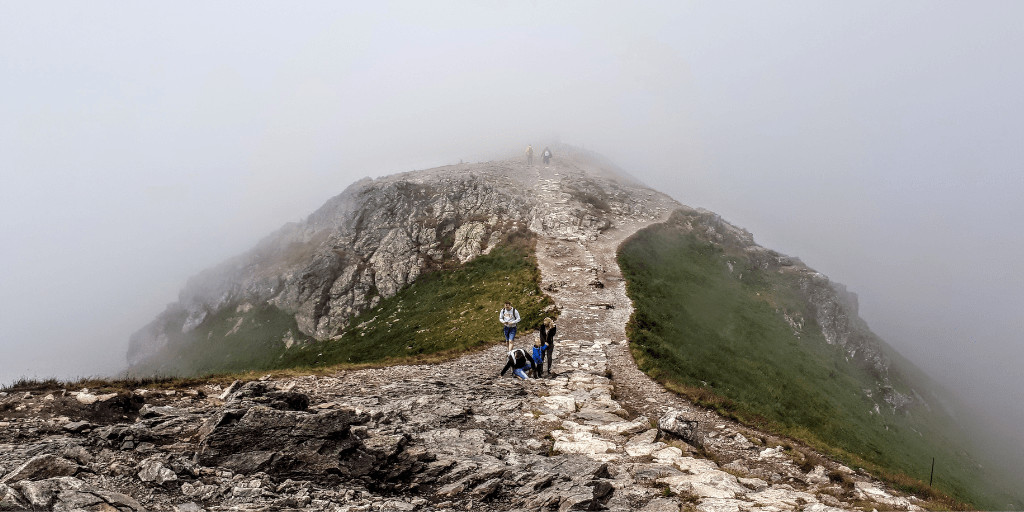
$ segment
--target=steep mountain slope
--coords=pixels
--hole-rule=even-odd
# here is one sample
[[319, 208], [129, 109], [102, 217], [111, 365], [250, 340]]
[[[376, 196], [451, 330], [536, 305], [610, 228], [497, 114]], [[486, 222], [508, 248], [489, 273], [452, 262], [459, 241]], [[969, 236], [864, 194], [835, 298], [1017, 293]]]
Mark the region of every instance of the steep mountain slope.
[[[0, 440], [0, 509], [171, 510], [617, 510], [782, 510], [921, 509], [922, 500], [901, 495], [866, 474], [818, 456], [813, 451], [698, 408], [661, 388], [639, 373], [627, 350], [625, 326], [632, 309], [616, 259], [616, 246], [640, 228], [666, 219], [679, 204], [627, 179], [614, 180], [597, 159], [575, 157], [559, 148], [554, 165], [529, 167], [512, 161], [478, 166], [470, 172], [491, 169], [513, 177], [530, 204], [529, 235], [520, 229], [506, 233], [488, 254], [443, 269], [426, 268], [410, 283], [347, 321], [340, 333], [322, 340], [294, 341], [287, 354], [303, 346], [342, 351], [351, 346], [384, 344], [421, 334], [402, 321], [423, 311], [465, 319], [477, 308], [450, 309], [449, 297], [478, 301], [482, 285], [497, 285], [503, 296], [527, 282], [536, 287], [536, 275], [518, 282], [493, 276], [491, 270], [540, 269], [540, 284], [561, 311], [552, 376], [522, 382], [498, 375], [506, 355], [501, 342], [460, 357], [373, 368], [270, 373], [246, 383], [213, 379], [156, 383], [28, 383], [0, 397], [3, 425]], [[277, 309], [280, 325], [244, 316], [260, 308], [237, 281], [244, 273], [206, 287], [229, 295], [224, 301], [196, 301], [172, 307], [184, 328], [191, 304], [210, 308], [190, 331], [206, 333], [181, 348], [201, 348], [216, 336], [251, 351], [246, 339], [268, 330], [277, 346], [285, 323], [297, 330], [302, 311]], [[497, 338], [498, 325], [491, 313], [478, 321]], [[292, 263], [277, 261], [265, 268], [288, 268]], [[517, 343], [528, 344], [533, 337], [526, 331]]]
[[1005, 493], [1007, 486], [1001, 474], [983, 469], [971, 444], [969, 431], [952, 416], [949, 407], [956, 401], [876, 335], [857, 314], [857, 296], [797, 260], [757, 246], [748, 233], [727, 223], [711, 212], [680, 209], [666, 222], [640, 230], [621, 247], [620, 260], [636, 310], [629, 327], [633, 353], [641, 369], [688, 396], [747, 423], [790, 434], [855, 464], [890, 474], [907, 485], [923, 489], [927, 486], [894, 476], [897, 472], [927, 483], [933, 456], [939, 462], [935, 485], [946, 492], [987, 508], [999, 508], [1019, 498]]
[[[454, 269], [492, 251], [519, 230], [569, 239], [591, 238], [610, 226], [613, 218], [644, 214], [645, 205], [630, 200], [634, 180], [623, 175], [620, 186], [611, 180], [599, 187], [585, 175], [572, 186], [572, 206], [552, 216], [531, 189], [537, 178], [518, 164], [502, 162], [447, 167], [357, 182], [301, 223], [290, 224], [260, 242], [255, 249], [191, 278], [176, 303], [131, 338], [127, 357], [131, 374], [188, 374], [216, 370], [275, 366], [269, 363], [296, 344], [340, 339], [354, 318], [395, 295], [425, 272]], [[549, 303], [536, 303], [531, 297], [537, 291], [518, 288], [490, 298], [495, 312], [506, 299], [514, 300], [534, 316]], [[614, 176], [614, 171], [591, 170], [591, 176]], [[231, 353], [234, 363], [226, 368], [222, 363]], [[560, 153], [567, 162], [573, 153], [568, 149]], [[588, 159], [579, 154], [580, 166]], [[608, 202], [617, 193], [621, 198]]]
[[[929, 456], [917, 448], [882, 458], [892, 425], [907, 433], [899, 415], [940, 419], [938, 429], [951, 447], [963, 445], [944, 429], [948, 424], [937, 397], [926, 392], [927, 380], [870, 332], [856, 313], [856, 297], [796, 260], [755, 245], [750, 234], [702, 211], [692, 210], [643, 185], [595, 155], [569, 147], [557, 147], [554, 165], [530, 167], [515, 161], [466, 164], [360, 181], [302, 222], [285, 226], [247, 253], [193, 278], [168, 310], [133, 336], [128, 356], [132, 375], [175, 374], [317, 366], [395, 359], [404, 363], [432, 353], [482, 348], [498, 342], [499, 332], [494, 312], [511, 297], [524, 315], [523, 335], [543, 316], [561, 314], [561, 332], [566, 341], [570, 378], [528, 393], [571, 395], [575, 404], [592, 403], [601, 412], [653, 419], [674, 407], [729, 437], [709, 437], [703, 449], [736, 474], [767, 480], [770, 493], [791, 490], [828, 504], [872, 500], [867, 479], [801, 448], [782, 454], [762, 452], [781, 443], [765, 429], [792, 434], [854, 461], [869, 460], [879, 468], [921, 474], [899, 464]], [[597, 460], [639, 463], [619, 438], [599, 430], [615, 419], [588, 411], [561, 411], [560, 400], [523, 399], [511, 407], [541, 422], [508, 430], [536, 435], [544, 421], [567, 421], [554, 441]], [[643, 369], [701, 403], [747, 423], [745, 427], [704, 412], [637, 377], [628, 352], [621, 352], [632, 308], [625, 294], [625, 278], [639, 308], [632, 333], [632, 352]], [[641, 267], [666, 258], [685, 267], [681, 273], [653, 278], [662, 287], [643, 290], [637, 267], [626, 258], [622, 276], [615, 258], [618, 244], [643, 227], [666, 221], [664, 225], [642, 231], [623, 250], [639, 245]], [[730, 487], [728, 502], [714, 502], [720, 492], [677, 482], [669, 491], [692, 493], [692, 500], [712, 508], [747, 506], [746, 491]], [[768, 386], [770, 396], [726, 394], [758, 381], [750, 376], [785, 374], [796, 364], [802, 379]], [[890, 422], [844, 423], [841, 412], [848, 408], [870, 410], [869, 419], [888, 418]], [[813, 434], [823, 425], [850, 431], [861, 443], [843, 444], [841, 437]], [[677, 336], [665, 326], [676, 326], [680, 311], [705, 323], [682, 322], [691, 331]], [[688, 289], [696, 311], [674, 301], [673, 290]], [[884, 493], [875, 495], [884, 508], [912, 506]], [[785, 336], [800, 340], [778, 344], [749, 345], [750, 340]], [[483, 358], [470, 365], [454, 364], [474, 375], [488, 372]], [[666, 243], [657, 230], [666, 230], [697, 238]], [[488, 381], [465, 382], [469, 393], [487, 394]], [[329, 395], [324, 402], [362, 403], [348, 395]], [[484, 351], [500, 370], [500, 346]], [[825, 470], [839, 483], [862, 487], [831, 489]], [[445, 419], [461, 430], [468, 416]], [[962, 498], [972, 495], [964, 487], [947, 488]], [[686, 339], [702, 339], [700, 347], [677, 344]], [[743, 357], [751, 352], [762, 356], [752, 365]], [[652, 315], [651, 305], [671, 307]], [[704, 386], [714, 393], [689, 393]]]

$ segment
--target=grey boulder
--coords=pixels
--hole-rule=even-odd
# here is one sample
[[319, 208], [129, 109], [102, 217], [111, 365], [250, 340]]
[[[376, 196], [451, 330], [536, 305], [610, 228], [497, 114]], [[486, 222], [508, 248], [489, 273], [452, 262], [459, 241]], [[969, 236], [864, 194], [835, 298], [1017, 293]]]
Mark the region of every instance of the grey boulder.
[[698, 446], [702, 445], [698, 429], [699, 425], [699, 421], [687, 419], [680, 411], [670, 410], [658, 420], [658, 427], [662, 432], [666, 432], [674, 435], [691, 445]]

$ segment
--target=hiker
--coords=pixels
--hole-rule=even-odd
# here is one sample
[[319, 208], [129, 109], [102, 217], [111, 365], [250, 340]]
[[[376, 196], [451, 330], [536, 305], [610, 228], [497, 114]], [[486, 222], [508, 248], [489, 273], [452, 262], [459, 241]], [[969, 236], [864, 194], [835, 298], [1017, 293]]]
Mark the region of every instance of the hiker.
[[534, 152], [532, 148], [532, 145], [528, 145], [527, 149], [526, 150], [527, 161], [528, 165], [533, 165], [533, 161], [532, 160]]
[[509, 369], [513, 369], [513, 375], [523, 380], [530, 380], [525, 371], [527, 369], [536, 368], [536, 365], [530, 354], [522, 349], [515, 349], [509, 351], [507, 355], [507, 363], [499, 375], [504, 376]]
[[542, 356], [547, 362], [547, 374], [551, 376], [551, 366], [553, 357], [554, 339], [557, 331], [557, 327], [551, 317], [545, 317], [539, 330], [540, 342], [544, 347], [545, 354]]
[[546, 166], [548, 164], [550, 159], [554, 156], [553, 155], [549, 148], [545, 147], [542, 153], [543, 158], [543, 162]]
[[520, 315], [517, 310], [518, 309], [513, 308], [511, 302], [507, 301], [506, 300], [504, 308], [499, 311], [499, 320], [503, 325], [503, 335], [508, 345], [509, 351], [512, 351], [512, 344], [515, 338], [517, 325], [520, 320]]
[[532, 351], [532, 358], [535, 365], [533, 369], [533, 378], [540, 378], [543, 372], [544, 353], [547, 349], [547, 345], [543, 345], [543, 338], [538, 334], [535, 340], [534, 347]]

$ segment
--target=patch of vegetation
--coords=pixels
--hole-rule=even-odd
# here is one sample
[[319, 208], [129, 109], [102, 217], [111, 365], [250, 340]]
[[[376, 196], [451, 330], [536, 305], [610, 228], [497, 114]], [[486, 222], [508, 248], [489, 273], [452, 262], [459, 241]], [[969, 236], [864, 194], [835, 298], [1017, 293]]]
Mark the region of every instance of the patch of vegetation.
[[264, 370], [273, 368], [272, 363], [286, 347], [286, 340], [291, 339], [294, 344], [308, 343], [313, 340], [300, 332], [294, 316], [272, 305], [264, 303], [253, 305], [246, 303], [236, 303], [208, 316], [196, 329], [188, 333], [177, 333], [158, 356], [131, 369], [134, 375], [196, 376], [243, 372], [250, 370]]
[[600, 212], [608, 213], [612, 210], [610, 202], [611, 197], [604, 188], [598, 185], [594, 181], [587, 179], [582, 179], [577, 182], [565, 186], [564, 190], [577, 201], [581, 203], [586, 204]]
[[[934, 399], [932, 409], [924, 407], [895, 411], [891, 408], [874, 411], [875, 402], [862, 391], [877, 388], [879, 376], [869, 368], [850, 361], [841, 346], [827, 344], [801, 289], [798, 274], [762, 264], [740, 248], [712, 242], [710, 237], [692, 230], [684, 213], [678, 211], [668, 222], [643, 229], [620, 246], [619, 260], [635, 310], [626, 328], [632, 352], [640, 368], [670, 389], [726, 417], [797, 440], [854, 467], [864, 467], [900, 489], [929, 497], [941, 507], [964, 508], [966, 501], [992, 508], [1020, 498], [1005, 490], [988, 486], [992, 480], [964, 452], [965, 435]], [[886, 346], [886, 354], [891, 360], [890, 383], [897, 391], [912, 396], [912, 388], [924, 394], [931, 382], [915, 367]], [[936, 472], [935, 490], [925, 485], [932, 456], [944, 461], [942, 473]], [[784, 316], [806, 319], [797, 332]]]
[[33, 392], [37, 393], [57, 391], [62, 389], [75, 390], [86, 388], [99, 393], [126, 391], [141, 388], [164, 389], [180, 389], [202, 384], [214, 383], [207, 379], [170, 377], [153, 377], [112, 379], [100, 377], [83, 377], [81, 378], [64, 380], [53, 378], [39, 379], [21, 378], [8, 385], [0, 387], [0, 391], [7, 392]]
[[338, 363], [362, 363], [379, 361], [426, 362], [439, 355], [448, 356], [486, 347], [502, 341], [498, 312], [506, 300], [511, 301], [521, 314], [520, 335], [540, 324], [544, 317], [553, 314], [544, 312], [554, 301], [539, 289], [540, 274], [535, 261], [533, 235], [523, 231], [514, 232], [489, 254], [481, 256], [456, 269], [432, 272], [421, 276], [394, 296], [384, 300], [376, 307], [354, 318], [341, 339], [311, 343], [285, 351], [274, 365], [280, 367], [320, 366]]
[[236, 304], [208, 317], [193, 331], [170, 343], [162, 355], [152, 359], [160, 363], [133, 369], [139, 374], [186, 375], [232, 374], [238, 372], [295, 369], [310, 370], [384, 364], [427, 363], [449, 358], [502, 341], [498, 312], [505, 300], [511, 301], [521, 314], [520, 333], [524, 334], [539, 324], [545, 316], [557, 316], [557, 310], [551, 310], [554, 301], [539, 289], [540, 274], [534, 254], [535, 236], [527, 230], [517, 230], [508, 234], [494, 250], [460, 266], [439, 268], [425, 273], [391, 297], [350, 320], [350, 326], [338, 339], [319, 341], [300, 333], [294, 316], [271, 305]]

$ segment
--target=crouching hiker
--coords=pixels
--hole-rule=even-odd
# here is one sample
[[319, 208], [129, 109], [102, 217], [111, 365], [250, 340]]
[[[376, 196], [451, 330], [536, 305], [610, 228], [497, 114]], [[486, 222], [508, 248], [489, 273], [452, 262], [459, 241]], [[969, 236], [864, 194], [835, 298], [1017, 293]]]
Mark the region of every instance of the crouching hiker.
[[504, 376], [509, 369], [513, 369], [513, 375], [523, 380], [529, 380], [526, 371], [537, 367], [531, 355], [522, 349], [515, 349], [509, 351], [507, 355], [507, 362], [500, 375]]
[[543, 373], [543, 365], [545, 352], [547, 349], [547, 345], [542, 345], [542, 338], [539, 334], [535, 341], [534, 347], [532, 351], [532, 359], [534, 363], [533, 372], [533, 378], [540, 378]]

